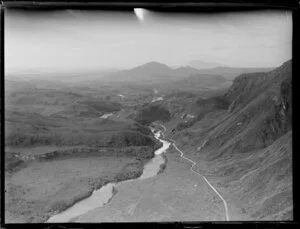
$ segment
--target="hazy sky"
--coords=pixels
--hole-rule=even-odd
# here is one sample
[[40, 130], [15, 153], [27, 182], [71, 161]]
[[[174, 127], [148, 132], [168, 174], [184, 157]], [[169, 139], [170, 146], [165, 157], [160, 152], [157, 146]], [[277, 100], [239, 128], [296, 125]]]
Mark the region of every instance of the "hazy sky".
[[167, 14], [147, 11], [144, 17], [144, 21], [139, 21], [133, 12], [83, 11], [65, 10], [40, 13], [8, 10], [5, 14], [5, 64], [6, 72], [16, 72], [32, 70], [43, 71], [72, 71], [79, 69], [124, 68], [130, 68], [151, 61], [158, 61], [172, 66], [185, 65], [192, 60], [200, 60], [208, 62], [215, 62], [234, 67], [274, 67], [291, 58], [292, 24], [292, 16], [290, 12], [284, 11], [269, 11], [217, 14]]

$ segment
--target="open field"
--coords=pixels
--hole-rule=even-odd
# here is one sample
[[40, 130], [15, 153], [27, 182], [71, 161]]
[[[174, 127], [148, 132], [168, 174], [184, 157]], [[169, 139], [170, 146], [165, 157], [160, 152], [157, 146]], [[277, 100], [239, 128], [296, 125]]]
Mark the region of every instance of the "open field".
[[38, 160], [32, 161], [14, 173], [6, 173], [5, 181], [6, 185], [5, 205], [6, 207], [6, 222], [43, 222], [50, 216], [56, 212], [59, 212], [69, 207], [79, 200], [90, 195], [94, 189], [97, 189], [109, 182], [113, 182], [137, 177], [141, 175], [146, 159], [137, 159], [136, 157], [120, 156], [100, 156], [95, 155], [89, 156], [67, 156], [55, 159]]

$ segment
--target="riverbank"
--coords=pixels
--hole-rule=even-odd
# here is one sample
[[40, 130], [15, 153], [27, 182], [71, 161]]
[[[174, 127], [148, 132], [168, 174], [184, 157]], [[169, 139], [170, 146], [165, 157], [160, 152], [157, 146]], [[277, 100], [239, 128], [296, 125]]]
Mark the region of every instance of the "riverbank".
[[[35, 223], [44, 222], [53, 215], [63, 211], [79, 201], [88, 197], [92, 194], [93, 190], [98, 189], [110, 182], [118, 182], [130, 179], [138, 178], [142, 174], [144, 166], [154, 155], [154, 149], [151, 150], [151, 158], [149, 152], [150, 148], [136, 147], [132, 149], [106, 149], [99, 153], [99, 149], [95, 152], [91, 152], [84, 154], [80, 152], [73, 154], [66, 152], [61, 155], [54, 153], [48, 158], [42, 158], [38, 160], [29, 161], [19, 169], [11, 173], [6, 173], [5, 181], [6, 185], [5, 204], [6, 208], [5, 217], [7, 223]], [[145, 150], [145, 157], [136, 155]], [[128, 153], [122, 156], [120, 150]]]
[[[70, 222], [73, 220], [79, 220], [81, 215], [85, 214], [90, 211], [96, 208], [102, 207], [108, 203], [113, 197], [117, 192], [117, 187], [122, 184], [121, 180], [117, 181], [108, 183], [99, 189], [95, 190], [89, 197], [81, 201], [79, 201], [74, 205], [58, 214], [56, 214], [47, 220], [47, 222]], [[160, 140], [161, 132], [157, 132], [152, 127], [151, 129], [154, 134], [155, 138], [161, 142], [162, 146], [156, 149], [154, 153], [155, 157], [152, 158], [148, 163], [144, 165], [142, 173], [137, 180], [141, 180], [148, 179], [154, 177], [160, 173], [166, 168], [166, 157], [162, 154], [169, 148], [170, 144], [168, 141]], [[130, 179], [129, 180], [133, 181], [136, 179]]]
[[190, 164], [181, 158], [179, 153], [171, 146], [165, 155], [168, 163], [164, 171], [151, 178], [134, 180], [130, 182], [121, 182], [117, 187], [117, 194], [111, 199], [110, 203], [92, 210], [80, 216], [79, 218], [72, 220], [72, 222], [88, 223], [111, 222], [156, 222], [185, 221], [221, 221], [225, 219], [224, 211], [222, 202], [206, 183], [203, 179], [199, 178], [197, 174], [190, 172]]

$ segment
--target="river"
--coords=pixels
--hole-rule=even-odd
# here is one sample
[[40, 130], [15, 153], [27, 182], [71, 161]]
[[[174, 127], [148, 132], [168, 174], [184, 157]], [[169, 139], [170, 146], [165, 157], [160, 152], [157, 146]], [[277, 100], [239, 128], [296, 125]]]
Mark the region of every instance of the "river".
[[167, 141], [161, 139], [161, 131], [156, 131], [151, 126], [151, 130], [154, 134], [155, 138], [159, 140], [163, 145], [163, 146], [155, 151], [155, 155], [144, 167], [142, 175], [136, 179], [128, 180], [116, 183], [109, 183], [99, 189], [94, 191], [91, 196], [78, 202], [68, 209], [49, 218], [47, 222], [51, 223], [66, 222], [70, 222], [73, 218], [78, 217], [91, 210], [106, 205], [112, 197], [113, 199], [114, 191], [121, 183], [130, 182], [138, 182], [138, 180], [149, 179], [147, 178], [153, 177], [157, 175], [160, 169], [161, 165], [165, 163], [165, 158], [161, 155], [170, 147], [171, 143]]
[[100, 117], [100, 118], [105, 119], [106, 119], [114, 114], [112, 113], [109, 113], [105, 114], [101, 116]]
[[152, 99], [151, 103], [152, 102], [161, 101], [163, 100], [163, 97], [160, 97]]

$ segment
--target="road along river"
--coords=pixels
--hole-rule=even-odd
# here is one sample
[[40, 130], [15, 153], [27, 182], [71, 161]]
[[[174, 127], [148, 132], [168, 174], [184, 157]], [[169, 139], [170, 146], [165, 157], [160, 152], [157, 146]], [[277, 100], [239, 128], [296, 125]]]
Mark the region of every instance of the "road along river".
[[68, 222], [72, 219], [81, 215], [91, 210], [105, 205], [113, 197], [115, 188], [117, 188], [121, 183], [130, 182], [137, 180], [141, 180], [156, 176], [159, 171], [162, 164], [166, 163], [164, 157], [161, 155], [170, 147], [171, 143], [167, 141], [160, 139], [161, 131], [155, 131], [152, 127], [151, 129], [155, 137], [164, 145], [155, 151], [155, 155], [144, 167], [142, 175], [136, 179], [124, 181], [116, 183], [109, 183], [99, 189], [94, 191], [91, 196], [78, 202], [71, 207], [64, 211], [49, 218], [47, 222]]
[[[222, 197], [222, 196], [215, 188], [207, 179], [207, 178], [196, 171], [193, 168], [197, 163], [190, 159], [184, 156], [184, 154], [176, 145], [174, 140], [172, 139], [170, 139], [173, 143], [174, 148], [179, 152], [180, 152], [180, 156], [187, 161], [188, 161], [193, 165], [190, 168], [191, 171], [197, 174], [203, 178], [206, 182], [212, 189], [220, 198], [223, 201], [225, 210], [226, 221], [229, 221], [229, 216], [227, 204], [226, 200]], [[166, 132], [167, 129], [166, 128], [164, 125], [157, 123], [155, 123], [163, 127], [164, 131]]]
[[[140, 178], [117, 183], [118, 184], [109, 184], [94, 192], [92, 196], [84, 200], [79, 202], [72, 207], [61, 213], [50, 218], [48, 222], [89, 222], [93, 223], [106, 222], [159, 222], [182, 221], [224, 221], [228, 220], [227, 213], [224, 212], [224, 203], [216, 191], [209, 185], [207, 180], [203, 179], [199, 179], [199, 175], [195, 172], [191, 173], [191, 161], [186, 159], [176, 145], [162, 139], [163, 132], [155, 132], [155, 137], [163, 143], [163, 146], [155, 152], [155, 156], [145, 167], [143, 173]], [[161, 173], [157, 174], [161, 164], [166, 162], [164, 158], [167, 158], [166, 169]], [[115, 188], [118, 192], [113, 192]], [[168, 150], [166, 154], [164, 152]]]

